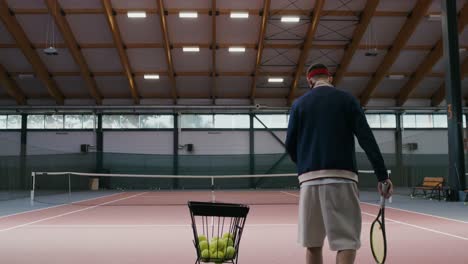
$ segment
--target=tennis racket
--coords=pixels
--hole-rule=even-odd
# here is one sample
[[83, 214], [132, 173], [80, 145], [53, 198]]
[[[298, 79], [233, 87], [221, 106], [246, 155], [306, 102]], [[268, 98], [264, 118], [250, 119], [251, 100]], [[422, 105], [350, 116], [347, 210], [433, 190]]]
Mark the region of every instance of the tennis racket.
[[[371, 226], [370, 238], [371, 246], [372, 253], [376, 263], [381, 264], [385, 263], [387, 251], [386, 235], [385, 228], [385, 200], [384, 196], [380, 196], [380, 209], [378, 214], [376, 218], [373, 222]], [[388, 187], [389, 187], [387, 183], [384, 183], [382, 186], [383, 193], [387, 193]]]

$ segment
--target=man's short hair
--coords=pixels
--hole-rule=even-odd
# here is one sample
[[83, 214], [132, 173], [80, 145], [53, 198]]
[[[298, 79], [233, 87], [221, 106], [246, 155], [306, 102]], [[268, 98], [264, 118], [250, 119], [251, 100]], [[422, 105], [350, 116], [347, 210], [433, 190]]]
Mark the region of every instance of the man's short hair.
[[331, 75], [330, 74], [328, 68], [323, 64], [322, 63], [318, 63], [310, 66], [307, 71], [307, 79], [311, 79], [315, 80], [327, 78]]

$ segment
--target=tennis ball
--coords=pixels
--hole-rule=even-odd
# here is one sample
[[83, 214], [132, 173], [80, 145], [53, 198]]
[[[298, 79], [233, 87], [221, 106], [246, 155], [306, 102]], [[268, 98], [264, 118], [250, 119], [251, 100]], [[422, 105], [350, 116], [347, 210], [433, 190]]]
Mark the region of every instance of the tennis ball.
[[229, 238], [224, 240], [227, 242], [226, 243], [226, 246], [234, 246], [234, 242], [233, 239]]
[[206, 236], [202, 235], [199, 235], [198, 238], [199, 241], [207, 241], [207, 240]]
[[209, 261], [210, 255], [210, 253], [208, 249], [206, 249], [201, 252], [201, 256], [203, 261]]
[[213, 259], [224, 259], [224, 253], [221, 251], [213, 251], [215, 252], [211, 252], [210, 258]]
[[209, 246], [210, 251], [214, 252], [219, 251], [223, 251], [225, 249], [226, 245], [224, 241], [220, 240], [215, 240], [210, 243]]
[[219, 240], [218, 241], [218, 250], [220, 251], [224, 251], [225, 247], [226, 249], [226, 244], [227, 242], [223, 239]]
[[225, 254], [226, 259], [230, 259], [234, 258], [235, 254], [235, 248], [231, 246], [228, 246], [226, 250], [226, 256]]
[[223, 238], [229, 238], [234, 239], [234, 235], [233, 234], [229, 232], [230, 233], [225, 233], [223, 234]]
[[216, 251], [214, 252], [218, 251], [218, 240], [214, 240], [214, 241], [212, 240], [209, 244], [209, 250], [212, 251]]
[[202, 251], [209, 248], [209, 245], [207, 241], [202, 241], [199, 243], [199, 247], [201, 251]]

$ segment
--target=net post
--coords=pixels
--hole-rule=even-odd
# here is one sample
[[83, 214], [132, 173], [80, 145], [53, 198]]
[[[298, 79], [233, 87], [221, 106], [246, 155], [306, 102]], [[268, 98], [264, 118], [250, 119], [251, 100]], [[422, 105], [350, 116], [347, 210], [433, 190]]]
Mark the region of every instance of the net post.
[[211, 176], [211, 199], [214, 204], [215, 200], [216, 202], [215, 191], [214, 176]]
[[[390, 178], [391, 174], [391, 170], [386, 171], [388, 172], [388, 176], [390, 180], [391, 176]], [[392, 204], [392, 196], [390, 196], [388, 200], [390, 204], [391, 202]]]
[[70, 203], [71, 200], [71, 173], [68, 173], [68, 199]]
[[[214, 180], [214, 176], [211, 176], [211, 202], [214, 203], [216, 202], [215, 193], [215, 187]], [[211, 222], [212, 234], [214, 234], [214, 216], [211, 216]]]
[[33, 206], [34, 206], [35, 192], [35, 179], [36, 173], [34, 172], [31, 173], [32, 179], [32, 186], [30, 194], [30, 205]]

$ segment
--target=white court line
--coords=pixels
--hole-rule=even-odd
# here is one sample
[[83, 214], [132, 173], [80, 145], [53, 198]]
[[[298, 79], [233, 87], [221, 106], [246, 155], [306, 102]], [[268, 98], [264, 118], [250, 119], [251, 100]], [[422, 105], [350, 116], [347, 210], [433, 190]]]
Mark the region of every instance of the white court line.
[[[468, 238], [466, 237], [456, 235], [440, 231], [435, 230], [433, 229], [420, 226], [411, 224], [404, 222], [396, 220], [395, 220], [385, 217], [385, 220], [393, 221], [393, 222], [404, 225], [419, 229], [447, 236], [460, 239], [463, 240], [468, 241]], [[367, 215], [375, 217], [377, 216], [375, 214], [371, 214], [366, 212], [363, 212], [361, 213]]]
[[[417, 212], [403, 209], [396, 208], [394, 207], [386, 206], [386, 209], [390, 209], [415, 214], [431, 217], [441, 219], [455, 222], [464, 224], [468, 224], [468, 222], [460, 220], [444, 217], [435, 215]], [[377, 207], [380, 207], [378, 206], [380, 205], [376, 204], [365, 202], [360, 201], [360, 203], [369, 205]], [[299, 195], [297, 195], [290, 193], [282, 191], [281, 190], [282, 193], [297, 197], [299, 197]]]
[[[124, 224], [120, 225], [104, 224], [99, 225], [31, 225], [27, 228], [139, 228], [137, 227], [146, 228], [160, 228], [181, 227], [190, 227], [193, 225], [187, 224], [174, 225], [168, 224]], [[291, 226], [297, 226], [297, 224], [246, 224], [245, 227], [270, 227]], [[364, 222], [361, 224], [369, 225], [373, 224], [370, 222]], [[386, 224], [398, 224], [392, 222]], [[223, 225], [227, 227], [230, 225]], [[202, 225], [196, 225], [200, 227]]]
[[281, 193], [292, 196], [297, 197], [299, 197], [299, 195], [294, 194], [284, 191], [280, 191], [280, 193]]
[[141, 193], [127, 197], [122, 198], [99, 204], [76, 210], [61, 214], [50, 217], [45, 218], [30, 222], [23, 224], [18, 225], [8, 228], [4, 229], [0, 229], [0, 232], [3, 232], [19, 228], [33, 224], [53, 219], [57, 218], [76, 213], [84, 211], [98, 207], [104, 205], [124, 200], [139, 196], [145, 194], [145, 192]]
[[[404, 222], [392, 219], [385, 217], [386, 220], [392, 221], [396, 223], [408, 226], [419, 229], [435, 233], [448, 236], [450, 237], [457, 238], [463, 240], [468, 241], [468, 238], [466, 237], [459, 236], [452, 234], [435, 230], [433, 229], [420, 226], [411, 224]], [[362, 215], [363, 214], [371, 216], [376, 217], [376, 215], [365, 212], [362, 211]], [[292, 193], [283, 192], [283, 193], [298, 197], [299, 197], [299, 195], [291, 194]]]
[[[456, 222], [466, 224], [468, 224], [468, 222], [460, 220], [444, 217], [430, 214], [422, 213], [398, 208], [386, 206], [386, 208], [390, 208], [391, 209], [405, 212], [410, 213], [427, 216], [441, 219]], [[360, 203], [367, 204], [373, 206], [379, 207], [379, 205], [366, 202], [362, 202]]]
[[[35, 212], [60, 207], [69, 205], [73, 205], [73, 203], [68, 203], [67, 204], [63, 204], [45, 207], [21, 212], [0, 216], [0, 219], [6, 218], [19, 215]], [[119, 194], [123, 194], [121, 193], [113, 193], [115, 194], [103, 195], [105, 196], [96, 197], [88, 199], [78, 201], [74, 202], [75, 203], [83, 202], [97, 199], [104, 198], [105, 198]], [[35, 203], [39, 203], [41, 202], [37, 202]]]

